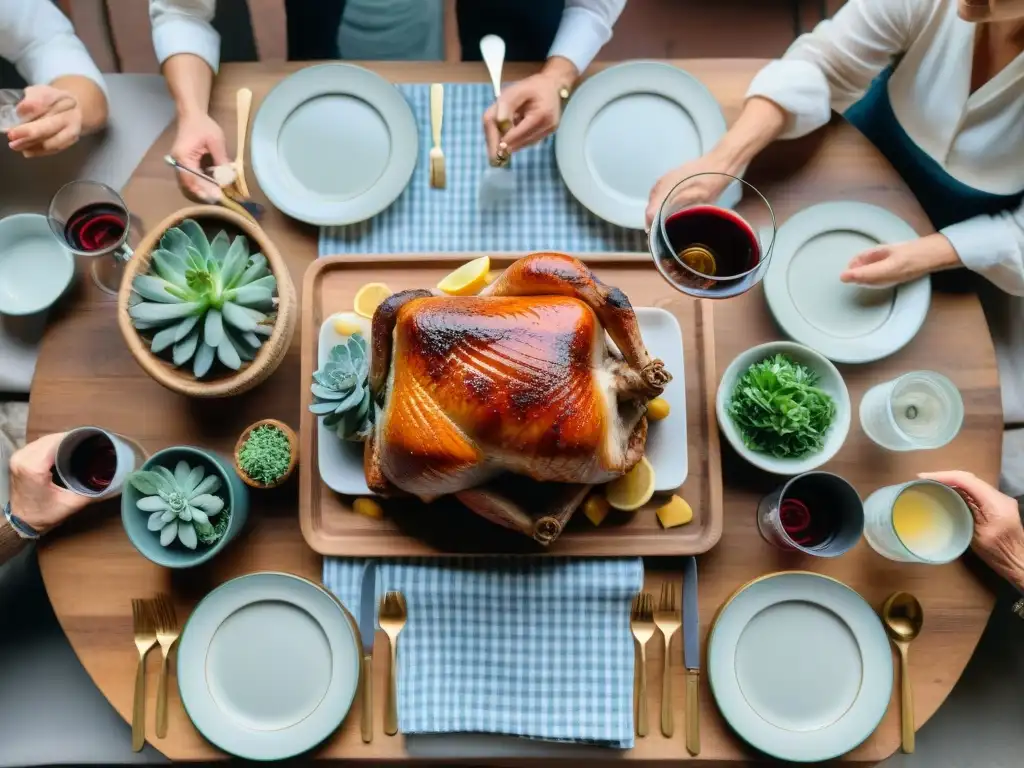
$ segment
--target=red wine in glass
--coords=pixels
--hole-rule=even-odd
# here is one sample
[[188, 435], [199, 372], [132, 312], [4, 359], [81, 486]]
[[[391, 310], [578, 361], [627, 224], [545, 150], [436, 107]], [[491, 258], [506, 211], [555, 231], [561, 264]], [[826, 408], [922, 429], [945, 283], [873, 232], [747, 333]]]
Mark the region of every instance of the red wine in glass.
[[788, 497], [782, 500], [779, 511], [781, 525], [786, 534], [797, 544], [805, 548], [814, 548], [828, 543], [835, 535], [841, 523], [834, 506], [824, 503], [820, 499], [809, 504], [797, 498]]
[[66, 222], [64, 236], [68, 243], [73, 249], [83, 253], [105, 252], [120, 244], [124, 237], [128, 220], [127, 211], [122, 207], [106, 202], [88, 204], [74, 212]]
[[760, 279], [761, 246], [756, 232], [742, 217], [730, 210], [711, 205], [693, 205], [674, 212], [666, 218], [663, 224], [664, 247], [656, 255], [657, 264], [670, 280], [684, 289], [690, 287], [711, 298], [725, 298], [743, 293]]
[[91, 492], [100, 493], [106, 489], [113, 480], [117, 467], [116, 447], [106, 435], [98, 434], [89, 437], [76, 446], [70, 457], [70, 470], [74, 480]]

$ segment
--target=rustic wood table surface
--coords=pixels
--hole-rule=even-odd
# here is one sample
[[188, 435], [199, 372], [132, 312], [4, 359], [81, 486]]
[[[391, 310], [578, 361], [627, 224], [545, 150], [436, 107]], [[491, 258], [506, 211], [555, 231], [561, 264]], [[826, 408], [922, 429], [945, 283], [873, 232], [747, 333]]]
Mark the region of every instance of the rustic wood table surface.
[[[85, 668], [114, 707], [128, 720], [131, 714], [136, 652], [133, 645], [130, 598], [170, 592], [183, 618], [202, 596], [231, 577], [259, 570], [287, 571], [319, 582], [322, 560], [304, 543], [296, 514], [297, 486], [294, 480], [274, 491], [255, 493], [247, 533], [208, 566], [181, 573], [160, 569], [137, 554], [122, 531], [117, 503], [97, 506], [45, 542], [39, 552], [41, 569], [56, 615]], [[174, 444], [197, 444], [229, 452], [242, 428], [268, 416], [299, 426], [299, 333], [286, 360], [268, 382], [248, 394], [225, 401], [195, 401], [169, 393], [147, 377], [130, 355], [116, 327], [114, 300], [96, 291], [83, 273], [64, 309], [55, 316], [42, 349], [31, 395], [30, 438], [88, 423], [131, 435], [152, 451]], [[761, 541], [753, 517], [757, 500], [779, 482], [744, 465], [724, 443], [725, 530], [718, 547], [699, 559], [701, 627], [705, 637], [717, 609], [734, 590], [755, 577], [778, 570], [803, 569], [824, 573], [848, 583], [876, 607], [896, 588], [918, 595], [926, 616], [923, 634], [913, 645], [911, 665], [918, 727], [934, 714], [959, 678], [986, 624], [994, 602], [980, 569], [969, 560], [939, 567], [903, 565], [884, 560], [862, 543], [835, 562], [780, 553]], [[851, 479], [863, 497], [880, 486], [906, 480], [925, 469], [964, 468], [994, 482], [998, 476], [1002, 419], [995, 356], [980, 305], [974, 295], [935, 295], [924, 328], [909, 346], [885, 361], [865, 366], [842, 366], [855, 404], [870, 385], [910, 369], [929, 368], [948, 374], [963, 392], [966, 414], [962, 432], [948, 447], [932, 452], [892, 454], [875, 447], [855, 424], [841, 453], [824, 467]], [[883, 205], [926, 234], [931, 228], [918, 205], [888, 163], [856, 130], [839, 120], [804, 140], [777, 143], [749, 170], [748, 177], [772, 202], [781, 221], [810, 204], [842, 198]], [[759, 289], [715, 306], [717, 368], [720, 373], [738, 352], [778, 336]], [[172, 128], [157, 141], [126, 187], [126, 200], [145, 228], [186, 204], [162, 158], [172, 145]], [[234, 136], [234, 93], [242, 85], [253, 89], [256, 108], [271, 87], [299, 65], [224, 65], [214, 91], [212, 113]], [[710, 87], [731, 123], [739, 112], [746, 86], [763, 62], [744, 60], [696, 60], [677, 62]], [[731, 733], [715, 708], [706, 680], [701, 691], [702, 760], [720, 766], [745, 764], [757, 756]], [[286, 259], [296, 286], [317, 254], [317, 229], [287, 219], [268, 205], [264, 226]], [[356, 715], [316, 752], [318, 757], [401, 761], [410, 754], [402, 737], [388, 738], [378, 731], [371, 745], [362, 744]], [[168, 737], [155, 739], [150, 696], [148, 732], [152, 745], [172, 759], [203, 759], [221, 756], [192, 726], [173, 694]], [[623, 757], [643, 761], [684, 760], [681, 634], [674, 645], [676, 736], [667, 740], [656, 728]], [[483, 64], [379, 63], [370, 67], [396, 82], [458, 82], [486, 80]], [[899, 747], [898, 686], [888, 713], [877, 732], [847, 758], [867, 765], [883, 759]], [[648, 587], [657, 590], [664, 579], [682, 577], [678, 560], [648, 560]], [[662, 654], [651, 642], [650, 711], [657, 713]], [[383, 703], [386, 644], [376, 644], [377, 703]], [[621, 756], [581, 748], [569, 754], [587, 759]], [[533, 67], [509, 66], [508, 79], [519, 78]], [[151, 657], [149, 691], [154, 693], [158, 663]]]

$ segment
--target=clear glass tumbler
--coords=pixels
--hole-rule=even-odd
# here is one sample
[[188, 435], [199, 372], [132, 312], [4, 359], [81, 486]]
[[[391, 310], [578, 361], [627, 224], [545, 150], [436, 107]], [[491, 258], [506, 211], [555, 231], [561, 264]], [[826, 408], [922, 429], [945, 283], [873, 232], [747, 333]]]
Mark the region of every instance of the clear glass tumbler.
[[860, 405], [861, 426], [867, 436], [880, 446], [893, 451], [905, 451], [934, 449], [944, 446], [954, 439], [961, 428], [964, 416], [963, 402], [959, 389], [946, 377], [933, 371], [914, 371], [873, 387], [864, 395]]
[[22, 121], [17, 112], [17, 106], [22, 100], [25, 94], [23, 90], [17, 89], [0, 89], [0, 133], [4, 133], [21, 124]]
[[875, 491], [864, 502], [865, 521], [864, 536], [871, 547], [882, 556], [894, 561], [931, 564], [943, 564], [955, 560], [967, 550], [973, 537], [974, 519], [971, 510], [958, 492], [949, 486], [930, 480], [916, 480], [901, 484], [884, 487]]

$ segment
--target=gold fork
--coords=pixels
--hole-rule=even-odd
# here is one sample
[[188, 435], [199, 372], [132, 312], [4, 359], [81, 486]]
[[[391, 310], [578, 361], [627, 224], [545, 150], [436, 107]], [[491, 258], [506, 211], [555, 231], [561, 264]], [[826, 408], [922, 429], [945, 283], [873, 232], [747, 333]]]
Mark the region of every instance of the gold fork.
[[162, 652], [162, 658], [160, 674], [158, 683], [156, 721], [156, 734], [159, 739], [167, 736], [167, 694], [168, 662], [171, 649], [179, 637], [180, 632], [173, 604], [167, 595], [159, 595], [153, 603], [155, 609], [156, 627], [156, 637]]
[[252, 91], [247, 88], [242, 88], [237, 91], [236, 98], [236, 122], [237, 128], [236, 157], [231, 164], [237, 174], [233, 185], [241, 198], [248, 200], [250, 196], [244, 172], [244, 158], [246, 138], [253, 96]]
[[140, 752], [145, 742], [145, 658], [157, 641], [150, 601], [139, 599], [132, 599], [134, 639], [139, 655], [135, 685], [132, 725], [132, 751]]
[[388, 591], [381, 600], [379, 612], [379, 625], [389, 638], [390, 653], [389, 691], [386, 708], [384, 732], [388, 735], [395, 735], [398, 729], [397, 722], [397, 637], [407, 622], [407, 608], [404, 596], [401, 592], [393, 591]]
[[429, 154], [430, 186], [434, 188], [442, 189], [446, 188], [446, 178], [445, 159], [441, 146], [441, 131], [443, 118], [444, 88], [441, 83], [433, 83], [430, 87], [430, 110], [432, 137], [433, 145]]
[[647, 592], [642, 592], [636, 596], [633, 602], [631, 621], [631, 629], [639, 648], [639, 667], [637, 671], [638, 680], [636, 705], [637, 711], [637, 735], [645, 737], [648, 733], [647, 688], [646, 682], [647, 672], [646, 643], [652, 638], [655, 631], [655, 624], [653, 618], [653, 596]]
[[671, 737], [674, 731], [674, 722], [672, 704], [670, 652], [672, 637], [679, 629], [681, 625], [681, 617], [676, 599], [675, 585], [670, 582], [664, 582], [662, 586], [658, 609], [654, 613], [654, 623], [663, 635], [665, 648], [663, 666], [663, 675], [661, 707], [661, 728], [664, 736]]

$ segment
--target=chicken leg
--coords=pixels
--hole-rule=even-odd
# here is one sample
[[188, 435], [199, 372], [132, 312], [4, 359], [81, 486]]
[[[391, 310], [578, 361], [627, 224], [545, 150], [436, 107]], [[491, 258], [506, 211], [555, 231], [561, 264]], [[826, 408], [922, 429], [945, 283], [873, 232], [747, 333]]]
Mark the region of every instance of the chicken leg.
[[672, 377], [665, 369], [662, 360], [652, 359], [643, 341], [636, 316], [627, 297], [620, 289], [604, 285], [583, 263], [568, 255], [551, 252], [540, 252], [520, 259], [508, 267], [498, 279], [481, 293], [485, 296], [543, 296], [562, 295], [576, 298], [589, 306], [622, 354], [629, 367], [639, 375], [623, 378], [619, 395], [647, 401], [660, 395]]

